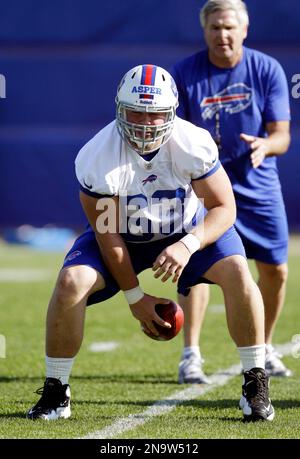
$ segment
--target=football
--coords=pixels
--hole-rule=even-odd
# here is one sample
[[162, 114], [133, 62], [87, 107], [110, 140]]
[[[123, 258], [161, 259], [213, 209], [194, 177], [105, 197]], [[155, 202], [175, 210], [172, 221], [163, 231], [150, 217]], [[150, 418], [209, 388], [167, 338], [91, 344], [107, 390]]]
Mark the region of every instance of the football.
[[155, 309], [158, 315], [167, 322], [171, 324], [171, 328], [167, 328], [159, 325], [153, 322], [159, 334], [160, 335], [156, 336], [143, 330], [146, 335], [154, 340], [163, 341], [171, 340], [173, 338], [179, 333], [183, 325], [184, 321], [184, 316], [182, 308], [178, 304], [171, 300], [168, 304], [156, 304]]

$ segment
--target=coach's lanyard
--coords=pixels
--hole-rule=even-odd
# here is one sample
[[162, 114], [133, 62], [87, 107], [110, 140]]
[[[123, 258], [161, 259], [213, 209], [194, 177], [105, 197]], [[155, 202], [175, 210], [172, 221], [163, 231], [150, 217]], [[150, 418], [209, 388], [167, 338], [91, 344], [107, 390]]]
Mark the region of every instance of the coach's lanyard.
[[[220, 112], [222, 108], [222, 103], [221, 98], [217, 101], [218, 105], [218, 108], [216, 109], [215, 118], [215, 133], [214, 140], [220, 152], [222, 148], [220, 118]], [[210, 95], [211, 93], [211, 97], [213, 97], [212, 85], [211, 64], [208, 55], [207, 56], [208, 80]], [[236, 67], [233, 67], [232, 69], [231, 67], [224, 90], [225, 89], [230, 86], [234, 69]]]

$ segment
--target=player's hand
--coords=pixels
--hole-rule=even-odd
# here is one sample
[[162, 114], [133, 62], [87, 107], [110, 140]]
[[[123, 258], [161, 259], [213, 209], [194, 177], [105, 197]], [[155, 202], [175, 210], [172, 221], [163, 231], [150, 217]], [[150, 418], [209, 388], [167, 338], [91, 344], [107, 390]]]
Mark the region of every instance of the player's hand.
[[253, 168], [256, 168], [260, 166], [265, 158], [269, 152], [268, 147], [268, 142], [267, 138], [256, 137], [254, 136], [241, 133], [240, 136], [241, 140], [245, 141], [250, 147], [252, 151], [251, 155], [250, 156]]
[[173, 276], [172, 282], [174, 283], [177, 282], [184, 268], [189, 261], [191, 254], [184, 244], [179, 241], [169, 246], [164, 249], [154, 262], [152, 270], [156, 272], [154, 276], [156, 278], [162, 277], [162, 282], [166, 282], [169, 278]]
[[155, 305], [160, 303], [165, 304], [169, 304], [170, 300], [155, 297], [150, 295], [144, 294], [143, 298], [130, 306], [131, 311], [134, 317], [141, 322], [141, 326], [146, 332], [151, 333], [157, 336], [159, 335], [153, 323], [153, 321], [162, 326], [167, 328], [171, 328], [171, 325], [163, 320], [155, 311]]

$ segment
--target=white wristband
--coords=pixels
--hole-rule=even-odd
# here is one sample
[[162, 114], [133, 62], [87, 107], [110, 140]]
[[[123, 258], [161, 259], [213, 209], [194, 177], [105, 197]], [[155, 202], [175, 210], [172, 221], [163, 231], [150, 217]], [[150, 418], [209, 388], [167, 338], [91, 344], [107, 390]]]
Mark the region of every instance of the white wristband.
[[190, 233], [179, 240], [184, 244], [191, 254], [191, 255], [200, 249], [200, 242], [198, 238], [194, 235]]
[[130, 305], [134, 304], [142, 299], [144, 295], [144, 293], [139, 286], [129, 290], [123, 291], [124, 294], [129, 305]]

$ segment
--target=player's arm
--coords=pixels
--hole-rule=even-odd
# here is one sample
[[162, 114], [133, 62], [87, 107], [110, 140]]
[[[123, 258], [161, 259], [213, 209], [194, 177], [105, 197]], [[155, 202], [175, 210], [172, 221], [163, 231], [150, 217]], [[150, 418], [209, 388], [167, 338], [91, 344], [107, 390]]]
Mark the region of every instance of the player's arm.
[[138, 286], [139, 282], [135, 272], [134, 272], [126, 246], [121, 236], [118, 231], [118, 197], [101, 198], [99, 200], [80, 191], [80, 201], [91, 226], [95, 232], [95, 236], [105, 263], [122, 290], [129, 290]]
[[[119, 199], [117, 196], [105, 198], [99, 200], [80, 191], [80, 200], [85, 213], [95, 233], [97, 242], [106, 265], [112, 275], [115, 279], [122, 290], [126, 292], [125, 296], [130, 298], [134, 302], [130, 302], [130, 307], [133, 314], [142, 323], [144, 327], [149, 329], [152, 333], [157, 334], [156, 330], [153, 326], [153, 320], [163, 326], [170, 326], [158, 316], [155, 311], [155, 304], [161, 302], [168, 302], [167, 300], [159, 299], [153, 297], [145, 294], [139, 289], [139, 282], [136, 274], [133, 268], [130, 257], [125, 243], [119, 232]], [[138, 301], [134, 301], [136, 297]]]
[[228, 177], [221, 165], [216, 172], [205, 178], [192, 181], [192, 186], [196, 194], [199, 198], [204, 199], [204, 205], [208, 212], [205, 217], [204, 222], [200, 222], [190, 233], [177, 242], [167, 247], [157, 258], [153, 266], [153, 270], [156, 278], [162, 277], [163, 282], [167, 281], [170, 277], [173, 277], [172, 281], [177, 282], [184, 268], [189, 261], [191, 255], [197, 250], [201, 249], [214, 242], [228, 229], [232, 226], [236, 218], [236, 210], [235, 201], [231, 185]]
[[236, 219], [236, 207], [235, 200], [230, 181], [223, 167], [221, 165], [216, 172], [210, 175], [205, 178], [192, 181], [192, 186], [198, 198], [202, 199], [207, 212], [203, 222], [190, 232], [200, 239], [200, 249], [202, 249], [214, 242], [232, 226]]
[[245, 141], [248, 144], [252, 151], [251, 156], [251, 161], [254, 168], [258, 168], [265, 158], [269, 156], [280, 156], [286, 152], [290, 144], [290, 121], [275, 121], [273, 122], [268, 122], [266, 125], [266, 129], [268, 136], [263, 138], [250, 135], [243, 133], [240, 136], [241, 140]]

